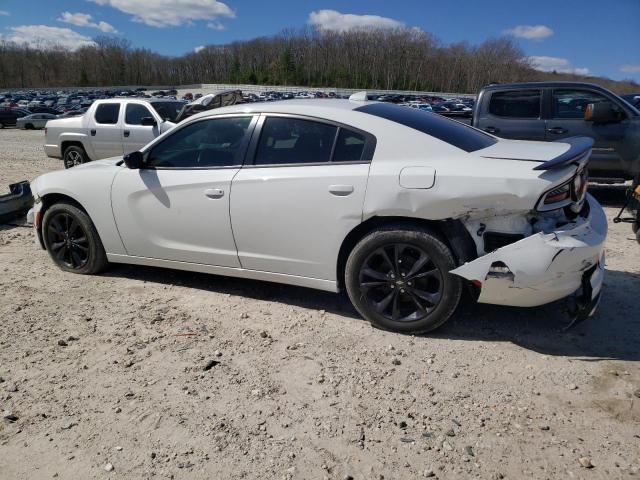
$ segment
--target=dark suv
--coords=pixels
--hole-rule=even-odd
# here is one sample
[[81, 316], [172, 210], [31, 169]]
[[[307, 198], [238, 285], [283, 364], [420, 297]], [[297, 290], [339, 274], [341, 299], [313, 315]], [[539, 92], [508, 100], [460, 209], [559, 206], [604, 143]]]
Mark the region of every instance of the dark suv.
[[9, 126], [15, 126], [18, 116], [13, 110], [9, 109], [0, 108], [0, 129]]
[[511, 84], [495, 84], [485, 87], [479, 94], [471, 125], [500, 137], [514, 139], [554, 141], [573, 136], [588, 136], [594, 139], [594, 145], [589, 165], [590, 176], [601, 178], [629, 179], [640, 173], [640, 112], [630, 104], [608, 90], [593, 84], [573, 82], [535, 82]]

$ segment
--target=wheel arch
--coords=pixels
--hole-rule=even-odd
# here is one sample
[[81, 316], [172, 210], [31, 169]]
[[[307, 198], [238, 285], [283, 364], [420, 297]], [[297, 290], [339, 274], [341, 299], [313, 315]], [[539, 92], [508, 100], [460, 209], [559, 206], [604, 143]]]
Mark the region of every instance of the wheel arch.
[[40, 209], [40, 218], [41, 220], [37, 229], [37, 233], [43, 247], [46, 248], [42, 232], [42, 220], [47, 210], [56, 203], [67, 203], [72, 205], [83, 211], [90, 219], [91, 217], [81, 203], [69, 195], [61, 193], [49, 193], [40, 197], [42, 205]]
[[84, 152], [87, 157], [88, 160], [91, 160], [89, 156], [89, 154], [82, 141], [76, 140], [65, 140], [61, 142], [61, 154], [64, 159], [64, 154], [67, 148], [74, 146], [81, 148]]
[[451, 250], [458, 265], [461, 265], [478, 257], [478, 253], [474, 242], [470, 234], [459, 219], [431, 220], [398, 216], [386, 217], [374, 216], [361, 223], [349, 232], [342, 242], [337, 259], [337, 281], [339, 290], [344, 289], [345, 268], [349, 255], [357, 243], [369, 233], [379, 228], [396, 225], [403, 228], [411, 227], [422, 228], [428, 228], [436, 233], [447, 245]]

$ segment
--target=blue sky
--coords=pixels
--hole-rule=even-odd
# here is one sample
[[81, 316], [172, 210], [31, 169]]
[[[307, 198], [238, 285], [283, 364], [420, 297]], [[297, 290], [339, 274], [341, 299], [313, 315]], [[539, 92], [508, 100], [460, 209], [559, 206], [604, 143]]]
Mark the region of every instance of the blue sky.
[[484, 0], [396, 0], [392, 3], [361, 0], [317, 0], [268, 2], [253, 0], [0, 0], [0, 39], [43, 44], [53, 41], [72, 49], [89, 42], [97, 35], [107, 34], [130, 40], [133, 46], [147, 48], [167, 55], [181, 55], [203, 45], [224, 43], [275, 34], [284, 29], [309, 25], [321, 29], [366, 28], [370, 26], [399, 26], [416, 27], [431, 33], [445, 43], [464, 41], [476, 44], [489, 38], [507, 34], [512, 35], [533, 63], [541, 69], [587, 73], [618, 79], [631, 78], [640, 82], [640, 0]]

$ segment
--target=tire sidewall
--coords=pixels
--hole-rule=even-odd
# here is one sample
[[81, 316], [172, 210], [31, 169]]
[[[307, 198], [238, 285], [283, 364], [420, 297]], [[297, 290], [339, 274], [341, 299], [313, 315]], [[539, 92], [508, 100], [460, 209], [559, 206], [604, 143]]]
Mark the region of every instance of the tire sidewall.
[[77, 165], [71, 163], [67, 158], [68, 153], [74, 151], [78, 152], [81, 157], [81, 164], [86, 163], [87, 159], [86, 154], [83, 148], [76, 146], [71, 146], [64, 150], [63, 159], [64, 165], [66, 169], [71, 168]]
[[[363, 238], [354, 248], [348, 258], [345, 270], [345, 283], [348, 295], [357, 311], [375, 326], [382, 329], [395, 331], [403, 333], [424, 333], [434, 330], [446, 322], [455, 311], [460, 301], [462, 290], [462, 280], [458, 276], [448, 273], [457, 266], [453, 255], [444, 242], [431, 232], [425, 230], [401, 229], [375, 231]], [[359, 284], [359, 273], [363, 263], [373, 251], [385, 245], [400, 243], [414, 246], [424, 250], [441, 273], [443, 285], [441, 300], [433, 311], [425, 318], [411, 322], [395, 322], [384, 317], [371, 309], [365, 297], [361, 294]]]
[[[51, 206], [44, 214], [42, 226], [42, 236], [45, 247], [55, 264], [64, 271], [80, 274], [90, 274], [100, 272], [106, 265], [106, 256], [103, 245], [93, 224], [87, 214], [75, 206], [67, 203], [59, 203]], [[65, 213], [71, 215], [80, 224], [83, 231], [87, 238], [89, 246], [89, 258], [85, 265], [81, 268], [77, 269], [71, 268], [58, 260], [53, 254], [50, 248], [47, 230], [52, 218], [59, 213]]]

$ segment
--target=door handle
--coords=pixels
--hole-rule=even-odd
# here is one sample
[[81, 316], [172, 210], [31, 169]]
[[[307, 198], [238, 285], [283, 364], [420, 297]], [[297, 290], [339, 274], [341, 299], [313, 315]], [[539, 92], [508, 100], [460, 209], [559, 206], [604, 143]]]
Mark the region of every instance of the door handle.
[[334, 195], [337, 196], [347, 196], [351, 194], [354, 190], [354, 186], [352, 185], [330, 185], [329, 188], [329, 192]]
[[130, 131], [126, 131], [126, 130], [123, 132], [124, 136], [125, 137], [129, 137], [130, 135]]
[[494, 134], [498, 133], [500, 130], [501, 129], [491, 126], [489, 126], [484, 129], [484, 130], [489, 133]]
[[211, 188], [204, 191], [205, 195], [206, 196], [210, 198], [215, 199], [216, 199], [220, 198], [224, 196], [224, 191], [221, 189], [215, 188]]
[[568, 130], [564, 128], [560, 127], [554, 127], [546, 129], [548, 130], [546, 131], [553, 134], [563, 134], [568, 132]]
[[95, 136], [96, 135], [96, 131], [95, 129], [91, 129], [90, 132], [91, 136]]

